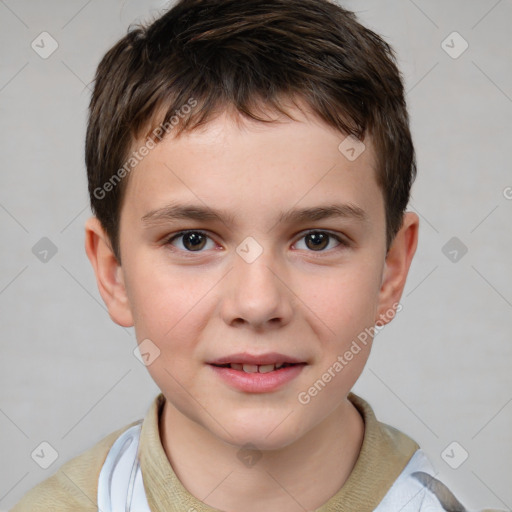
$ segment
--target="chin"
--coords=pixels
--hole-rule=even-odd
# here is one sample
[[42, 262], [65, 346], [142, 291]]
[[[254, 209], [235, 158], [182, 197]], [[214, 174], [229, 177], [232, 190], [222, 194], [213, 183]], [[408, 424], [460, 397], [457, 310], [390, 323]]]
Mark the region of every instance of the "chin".
[[241, 432], [239, 436], [234, 435], [224, 440], [229, 444], [238, 449], [244, 450], [251, 449], [262, 451], [274, 451], [283, 449], [294, 442], [296, 438], [290, 435], [288, 436], [285, 434], [269, 439], [268, 432], [264, 433], [263, 432], [259, 433], [250, 434], [246, 432]]
[[291, 418], [285, 419], [287, 415], [280, 411], [279, 414], [271, 415], [262, 419], [261, 411], [255, 411], [254, 414], [247, 413], [240, 417], [233, 418], [225, 417], [221, 424], [230, 425], [227, 429], [229, 434], [215, 425], [215, 432], [225, 442], [238, 448], [251, 445], [260, 450], [278, 450], [286, 447], [302, 436], [302, 428], [295, 424], [297, 419], [295, 417], [292, 423]]

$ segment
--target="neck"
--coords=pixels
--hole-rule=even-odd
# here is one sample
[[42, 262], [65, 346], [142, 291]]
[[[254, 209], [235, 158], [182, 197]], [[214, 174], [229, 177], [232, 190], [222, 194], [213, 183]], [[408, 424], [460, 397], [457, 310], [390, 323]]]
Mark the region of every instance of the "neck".
[[240, 448], [227, 444], [188, 418], [166, 401], [160, 419], [159, 429], [163, 447], [175, 473], [185, 488], [194, 496], [208, 505], [219, 510], [254, 512], [264, 510], [271, 512], [294, 512], [317, 509], [330, 499], [346, 482], [358, 458], [364, 434], [364, 421], [357, 410], [347, 398], [325, 419], [297, 441], [279, 450], [265, 450], [255, 464], [233, 464], [234, 460], [239, 461]]

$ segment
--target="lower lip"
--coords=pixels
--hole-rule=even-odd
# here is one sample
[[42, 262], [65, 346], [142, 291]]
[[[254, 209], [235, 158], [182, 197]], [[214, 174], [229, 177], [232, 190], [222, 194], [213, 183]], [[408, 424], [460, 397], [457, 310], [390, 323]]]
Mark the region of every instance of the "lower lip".
[[233, 369], [228, 367], [221, 367], [209, 365], [221, 378], [231, 386], [245, 392], [258, 393], [270, 392], [275, 390], [292, 380], [300, 374], [305, 364], [299, 364], [264, 373], [254, 372], [256, 373], [250, 373]]

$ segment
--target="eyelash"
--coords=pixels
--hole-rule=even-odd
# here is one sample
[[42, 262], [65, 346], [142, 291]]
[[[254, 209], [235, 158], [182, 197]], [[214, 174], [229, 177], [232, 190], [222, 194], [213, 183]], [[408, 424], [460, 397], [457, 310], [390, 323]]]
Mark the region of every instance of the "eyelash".
[[[311, 234], [316, 233], [325, 234], [329, 237], [334, 239], [340, 244], [333, 249], [316, 251], [311, 250], [307, 251], [313, 254], [319, 253], [321, 254], [337, 250], [347, 249], [351, 244], [343, 238], [328, 231], [318, 230], [311, 230], [302, 234], [298, 240], [300, 240]], [[191, 233], [195, 233], [210, 239], [211, 241], [212, 239], [206, 232], [199, 230], [185, 230], [168, 237], [164, 242], [165, 246], [171, 245], [173, 241]], [[189, 255], [200, 254], [205, 251], [192, 251], [177, 249], [177, 251]]]

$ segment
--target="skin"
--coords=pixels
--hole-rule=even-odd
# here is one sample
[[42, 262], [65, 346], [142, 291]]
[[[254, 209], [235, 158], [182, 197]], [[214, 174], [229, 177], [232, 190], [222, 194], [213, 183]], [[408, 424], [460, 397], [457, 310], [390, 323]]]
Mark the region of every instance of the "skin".
[[[365, 366], [371, 347], [371, 341], [305, 406], [298, 401], [298, 393], [308, 390], [366, 328], [389, 321], [393, 305], [399, 302], [417, 244], [419, 219], [415, 213], [406, 213], [402, 227], [387, 253], [385, 243], [385, 215], [383, 195], [375, 179], [375, 153], [370, 139], [365, 140], [366, 150], [352, 163], [337, 148], [345, 136], [313, 117], [294, 109], [295, 121], [279, 116], [280, 122], [265, 124], [239, 118], [227, 111], [201, 128], [177, 138], [166, 138], [138, 164], [129, 179], [120, 219], [121, 266], [117, 261], [99, 221], [93, 217], [86, 222], [86, 251], [94, 269], [100, 291], [113, 321], [124, 327], [134, 326], [138, 342], [149, 338], [161, 353], [147, 369], [167, 399], [160, 422], [161, 442], [177, 476], [189, 492], [212, 507], [228, 511], [296, 511], [317, 509], [339, 490], [348, 477], [359, 455], [365, 424], [347, 396]], [[270, 393], [246, 393], [229, 386], [214, 373], [206, 361], [238, 352], [260, 353], [281, 352], [308, 363], [293, 381]], [[141, 218], [173, 201], [227, 210], [235, 221], [161, 220], [150, 225]], [[335, 203], [354, 204], [366, 212], [366, 222], [350, 217], [284, 224], [277, 221], [281, 211]], [[247, 263], [235, 250], [248, 237], [253, 237], [264, 251], [253, 263]], [[254, 466], [246, 467], [236, 454], [247, 442], [255, 446], [261, 456]], [[200, 230], [208, 234], [197, 252], [186, 236], [167, 241], [182, 230]], [[328, 236], [318, 249], [311, 241], [311, 231], [326, 231], [346, 241], [348, 246]]]

